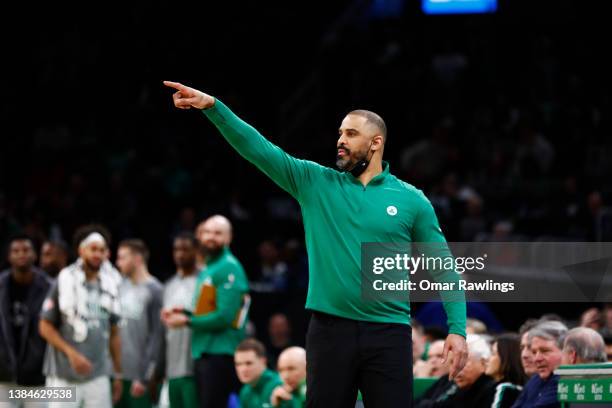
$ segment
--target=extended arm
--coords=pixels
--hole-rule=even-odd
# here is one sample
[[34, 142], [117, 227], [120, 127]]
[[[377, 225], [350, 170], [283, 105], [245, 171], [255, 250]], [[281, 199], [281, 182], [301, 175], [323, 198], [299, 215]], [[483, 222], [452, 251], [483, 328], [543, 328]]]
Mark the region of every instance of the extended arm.
[[247, 160], [252, 163], [282, 188], [299, 200], [300, 196], [300, 190], [309, 183], [312, 176], [312, 170], [320, 167], [315, 163], [294, 158], [262, 136], [258, 131], [238, 117], [222, 103], [211, 96], [199, 91], [174, 82], [164, 81], [165, 85], [177, 90], [173, 96], [175, 106], [181, 109], [195, 108], [203, 110], [204, 114], [209, 118], [234, 149]]

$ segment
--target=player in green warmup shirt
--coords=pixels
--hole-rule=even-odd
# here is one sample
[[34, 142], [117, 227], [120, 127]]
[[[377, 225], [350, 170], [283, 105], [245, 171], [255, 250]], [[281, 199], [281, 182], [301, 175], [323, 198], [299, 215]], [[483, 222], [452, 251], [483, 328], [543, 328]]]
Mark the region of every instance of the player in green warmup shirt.
[[244, 384], [239, 395], [241, 408], [263, 408], [272, 407], [271, 402], [271, 396], [274, 389], [283, 383], [277, 373], [271, 370], [267, 369], [265, 348], [260, 342], [254, 339], [248, 339], [239, 344], [234, 355], [234, 361], [237, 375], [241, 382]]
[[[351, 112], [342, 120], [337, 141], [337, 170], [325, 167], [313, 162], [294, 158], [266, 139], [256, 130], [238, 117], [220, 101], [202, 92], [178, 83], [165, 81], [165, 85], [177, 90], [173, 96], [175, 106], [182, 109], [200, 108], [234, 149], [295, 198], [301, 206], [309, 261], [309, 285], [306, 305], [313, 313], [307, 336], [307, 406], [312, 407], [348, 407], [353, 405], [359, 388], [367, 406], [406, 407], [412, 403], [412, 365], [410, 315], [410, 303], [406, 301], [367, 301], [362, 298], [361, 281], [361, 243], [442, 243], [446, 242], [431, 204], [421, 191], [391, 174], [389, 164], [382, 159], [387, 133], [385, 123], [376, 113], [360, 110]], [[466, 310], [462, 291], [459, 296], [440, 291], [447, 317], [449, 334], [446, 340], [445, 353], [453, 352], [451, 378], [463, 368], [467, 357], [465, 337]], [[436, 281], [458, 281], [459, 277], [452, 271], [431, 271]], [[452, 256], [447, 248], [435, 256]]]
[[289, 347], [282, 351], [278, 358], [277, 367], [280, 376], [283, 381], [283, 385], [276, 388], [273, 392], [271, 401], [273, 406], [283, 408], [301, 408], [305, 406], [306, 390], [306, 351], [300, 347]]
[[248, 293], [248, 282], [243, 267], [230, 251], [229, 245], [231, 241], [231, 225], [228, 219], [216, 214], [205, 221], [199, 239], [207, 252], [206, 267], [198, 275], [195, 288], [194, 308], [190, 311], [177, 308], [163, 317], [169, 327], [180, 327], [189, 326], [192, 330], [191, 347], [199, 404], [201, 408], [213, 408], [226, 406], [230, 393], [239, 391], [240, 383], [236, 375], [233, 356], [236, 348], [245, 336], [245, 326], [250, 300]]

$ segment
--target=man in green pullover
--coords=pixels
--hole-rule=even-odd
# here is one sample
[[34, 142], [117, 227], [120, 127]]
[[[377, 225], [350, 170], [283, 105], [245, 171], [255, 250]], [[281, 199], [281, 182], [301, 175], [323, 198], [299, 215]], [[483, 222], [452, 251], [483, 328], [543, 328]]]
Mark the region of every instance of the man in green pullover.
[[284, 349], [279, 356], [277, 366], [278, 373], [283, 381], [283, 385], [276, 387], [272, 394], [271, 402], [273, 406], [283, 408], [302, 408], [305, 406], [306, 388], [306, 352], [303, 348], [294, 346]]
[[247, 339], [240, 343], [237, 348], [234, 356], [235, 368], [239, 379], [244, 384], [239, 395], [241, 408], [267, 408], [272, 407], [271, 401], [272, 391], [283, 383], [277, 372], [267, 369], [266, 353], [263, 344], [254, 339]]
[[[252, 127], [240, 119], [220, 101], [202, 92], [178, 83], [165, 81], [165, 85], [177, 90], [173, 95], [175, 107], [182, 109], [195, 108], [201, 110], [235, 149], [298, 201], [301, 206], [309, 260], [309, 286], [306, 305], [313, 313], [307, 336], [307, 407], [349, 407], [354, 405], [358, 389], [362, 391], [364, 403], [371, 406], [406, 407], [412, 404], [412, 361], [410, 315], [410, 303], [406, 301], [366, 301], [361, 294], [361, 243], [446, 243], [433, 208], [421, 191], [391, 175], [388, 163], [382, 160], [387, 134], [384, 121], [373, 112], [361, 110], [351, 112], [342, 121], [337, 142], [337, 165], [340, 171], [292, 157], [266, 139]], [[466, 312], [463, 293], [450, 299], [448, 293], [441, 292], [449, 328], [444, 357], [453, 352], [451, 378], [461, 370], [466, 360], [465, 326]], [[437, 281], [458, 281], [458, 276], [452, 271], [431, 271]], [[451, 255], [447, 248], [438, 256]]]
[[245, 336], [244, 330], [250, 300], [248, 296], [248, 283], [243, 267], [230, 251], [229, 246], [231, 239], [231, 225], [228, 219], [218, 214], [206, 220], [201, 230], [199, 238], [207, 253], [206, 266], [199, 274], [196, 281], [193, 309], [189, 311], [178, 307], [161, 315], [167, 326], [175, 328], [189, 326], [192, 330], [191, 347], [199, 404], [201, 408], [213, 408], [226, 406], [230, 393], [239, 391], [240, 385], [234, 367], [233, 355], [236, 348]]

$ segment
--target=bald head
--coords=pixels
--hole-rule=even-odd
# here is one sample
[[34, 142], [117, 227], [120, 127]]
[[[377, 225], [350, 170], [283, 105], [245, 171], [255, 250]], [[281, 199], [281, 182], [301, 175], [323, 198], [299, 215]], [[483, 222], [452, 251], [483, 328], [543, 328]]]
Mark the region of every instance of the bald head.
[[226, 247], [230, 245], [232, 238], [232, 227], [230, 221], [225, 217], [221, 215], [213, 215], [200, 224], [198, 226], [196, 231], [198, 239], [207, 253], [214, 254]]
[[279, 356], [278, 360], [280, 365], [281, 361], [294, 362], [299, 364], [306, 365], [306, 350], [301, 347], [289, 347], [284, 350]]
[[228, 218], [222, 215], [217, 215], [212, 216], [205, 220], [204, 225], [209, 225], [212, 227], [217, 228], [221, 230], [230, 237], [232, 232], [232, 227], [231, 223]]
[[577, 327], [567, 332], [563, 344], [563, 351], [562, 364], [581, 364], [606, 362], [607, 358], [606, 354], [605, 345], [603, 338], [598, 332], [590, 328], [584, 327]]
[[306, 350], [300, 347], [289, 347], [280, 354], [277, 364], [277, 369], [281, 377], [285, 383], [287, 385], [293, 390], [297, 388], [300, 383], [306, 378]]

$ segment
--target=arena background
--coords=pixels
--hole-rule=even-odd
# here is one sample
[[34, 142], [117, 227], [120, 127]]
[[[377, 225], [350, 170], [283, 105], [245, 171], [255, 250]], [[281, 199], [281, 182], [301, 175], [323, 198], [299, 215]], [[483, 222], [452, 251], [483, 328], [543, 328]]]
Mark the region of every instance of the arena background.
[[[142, 237], [152, 249], [150, 270], [163, 281], [172, 274], [171, 237], [180, 230], [193, 229], [201, 219], [216, 212], [228, 215], [235, 224], [234, 252], [244, 264], [255, 289], [252, 316], [260, 337], [265, 338], [267, 317], [278, 310], [289, 314], [296, 342], [302, 342], [308, 314], [303, 310], [307, 273], [299, 208], [293, 200], [234, 152], [200, 113], [176, 111], [161, 80], [181, 81], [217, 96], [261, 132], [293, 155], [333, 166], [337, 128], [345, 113], [356, 108], [372, 109], [386, 118], [390, 138], [385, 154], [395, 174], [425, 191], [434, 204], [448, 241], [493, 240], [612, 241], [611, 184], [610, 71], [605, 15], [601, 2], [569, 1], [499, 1], [497, 13], [480, 15], [426, 16], [418, 1], [287, 2], [271, 5], [254, 2], [130, 2], [118, 5], [104, 3], [8, 5], [1, 19], [5, 70], [0, 107], [3, 136], [0, 149], [0, 242], [4, 245], [13, 232], [24, 231], [40, 241], [48, 237], [70, 240], [76, 226], [94, 221], [110, 227], [114, 244], [126, 237]], [[515, 329], [525, 318], [551, 312], [575, 320], [588, 304], [491, 304], [506, 329]], [[261, 271], [277, 271], [273, 280]]]

